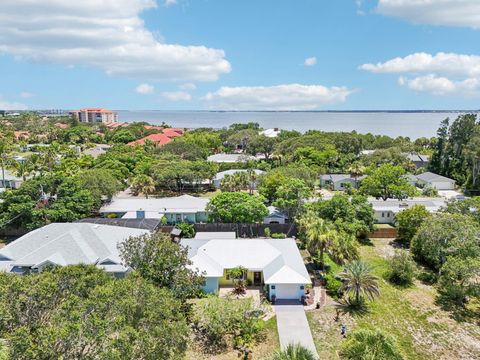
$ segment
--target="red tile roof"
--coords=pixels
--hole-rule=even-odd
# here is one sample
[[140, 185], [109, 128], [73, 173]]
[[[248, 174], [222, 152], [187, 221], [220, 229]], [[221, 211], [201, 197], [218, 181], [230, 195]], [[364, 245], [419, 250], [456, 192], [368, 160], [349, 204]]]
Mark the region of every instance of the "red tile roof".
[[172, 141], [172, 139], [168, 136], [162, 133], [158, 133], [156, 134], [152, 134], [145, 137], [141, 139], [128, 143], [128, 145], [133, 146], [140, 145], [144, 145], [146, 140], [149, 140], [153, 142], [158, 146], [162, 146]]

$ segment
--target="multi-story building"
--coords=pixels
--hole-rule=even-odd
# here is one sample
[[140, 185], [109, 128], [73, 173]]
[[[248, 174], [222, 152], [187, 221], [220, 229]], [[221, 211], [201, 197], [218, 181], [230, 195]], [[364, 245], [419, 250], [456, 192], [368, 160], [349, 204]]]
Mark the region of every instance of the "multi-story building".
[[71, 115], [77, 118], [77, 120], [81, 122], [92, 123], [103, 123], [108, 124], [117, 122], [118, 117], [117, 113], [110, 110], [105, 109], [101, 108], [82, 108], [84, 109], [75, 110], [70, 112]]

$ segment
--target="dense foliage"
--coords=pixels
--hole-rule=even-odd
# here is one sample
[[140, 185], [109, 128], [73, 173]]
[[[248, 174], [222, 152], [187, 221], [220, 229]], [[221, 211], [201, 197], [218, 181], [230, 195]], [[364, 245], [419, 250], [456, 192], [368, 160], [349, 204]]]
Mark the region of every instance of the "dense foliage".
[[395, 338], [378, 329], [371, 330], [363, 329], [355, 331], [348, 335], [346, 342], [343, 344], [341, 354], [342, 358], [354, 360], [402, 360], [404, 358], [398, 349]]
[[262, 221], [268, 214], [268, 210], [259, 196], [252, 196], [246, 193], [238, 192], [223, 192], [213, 197], [207, 206], [210, 221], [214, 222], [231, 223], [257, 223]]

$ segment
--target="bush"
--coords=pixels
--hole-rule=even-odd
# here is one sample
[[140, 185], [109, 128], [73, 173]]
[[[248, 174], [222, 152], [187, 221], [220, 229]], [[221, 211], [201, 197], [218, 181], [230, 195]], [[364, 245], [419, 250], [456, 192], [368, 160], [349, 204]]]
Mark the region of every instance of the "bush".
[[342, 294], [340, 290], [342, 283], [334, 274], [329, 274], [328, 272], [325, 276], [325, 287], [327, 291], [332, 297], [336, 299], [341, 298]]
[[398, 231], [398, 238], [404, 245], [409, 246], [412, 239], [415, 235], [421, 225], [432, 216], [423, 205], [415, 205], [398, 213], [395, 218]]
[[392, 360], [400, 360], [404, 359], [397, 347], [395, 338], [378, 329], [372, 330], [361, 329], [353, 332], [349, 335], [346, 342], [342, 346], [341, 357], [345, 359], [360, 360], [383, 360], [387, 359]]
[[388, 277], [391, 282], [401, 285], [410, 285], [413, 281], [416, 271], [416, 264], [413, 259], [411, 255], [408, 251], [404, 250], [395, 250], [395, 254], [389, 261], [390, 271]]
[[436, 188], [428, 186], [427, 186], [422, 189], [422, 195], [428, 197], [438, 197], [438, 191]]
[[274, 239], [284, 239], [286, 238], [286, 234], [282, 233], [274, 233], [270, 236]]
[[271, 232], [270, 228], [266, 227], [264, 230], [264, 233], [265, 237], [269, 237], [271, 236]]
[[[211, 296], [206, 298], [198, 300], [194, 303], [192, 310], [192, 322], [196, 331], [197, 338], [213, 350], [221, 350], [227, 348], [228, 345], [235, 346], [248, 346], [253, 344], [259, 337], [263, 329], [263, 322], [259, 317], [261, 313], [254, 311], [252, 299], [236, 300], [221, 298], [215, 296]], [[233, 339], [233, 344], [228, 343], [230, 339]]]
[[278, 351], [271, 356], [268, 360], [315, 360], [316, 356], [308, 349], [298, 344], [289, 344], [284, 350]]
[[178, 223], [174, 226], [177, 228], [181, 230], [181, 236], [184, 238], [192, 238], [195, 236], [195, 232], [194, 225], [186, 223]]

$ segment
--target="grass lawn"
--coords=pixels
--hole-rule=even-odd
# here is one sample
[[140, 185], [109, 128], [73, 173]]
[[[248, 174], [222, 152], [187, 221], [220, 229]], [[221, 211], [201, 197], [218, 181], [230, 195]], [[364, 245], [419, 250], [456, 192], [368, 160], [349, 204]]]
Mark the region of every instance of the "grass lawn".
[[360, 250], [361, 258], [368, 262], [374, 269], [375, 274], [380, 278], [380, 297], [369, 305], [369, 312], [363, 315], [342, 315], [340, 322], [334, 322], [335, 312], [334, 301], [330, 300], [324, 308], [307, 313], [313, 336], [321, 359], [339, 359], [338, 353], [343, 340], [340, 334], [340, 327], [342, 323], [346, 324], [348, 332], [360, 328], [379, 328], [395, 336], [399, 346], [406, 359], [480, 359], [480, 327], [472, 322], [458, 322], [452, 319], [451, 314], [441, 309], [435, 304], [436, 290], [431, 286], [416, 282], [411, 288], [404, 288], [393, 286], [383, 278], [387, 270], [387, 262], [385, 258], [392, 253], [392, 249], [387, 240], [375, 239], [372, 246], [363, 244]]
[[[273, 317], [265, 322], [265, 338], [259, 343], [252, 348], [254, 359], [265, 359], [267, 358], [280, 347], [277, 329], [276, 317]], [[230, 349], [223, 353], [214, 355], [210, 354], [203, 354], [199, 349], [195, 349], [192, 345], [187, 353], [186, 359], [197, 360], [236, 360], [241, 359], [238, 355], [237, 351]]]

